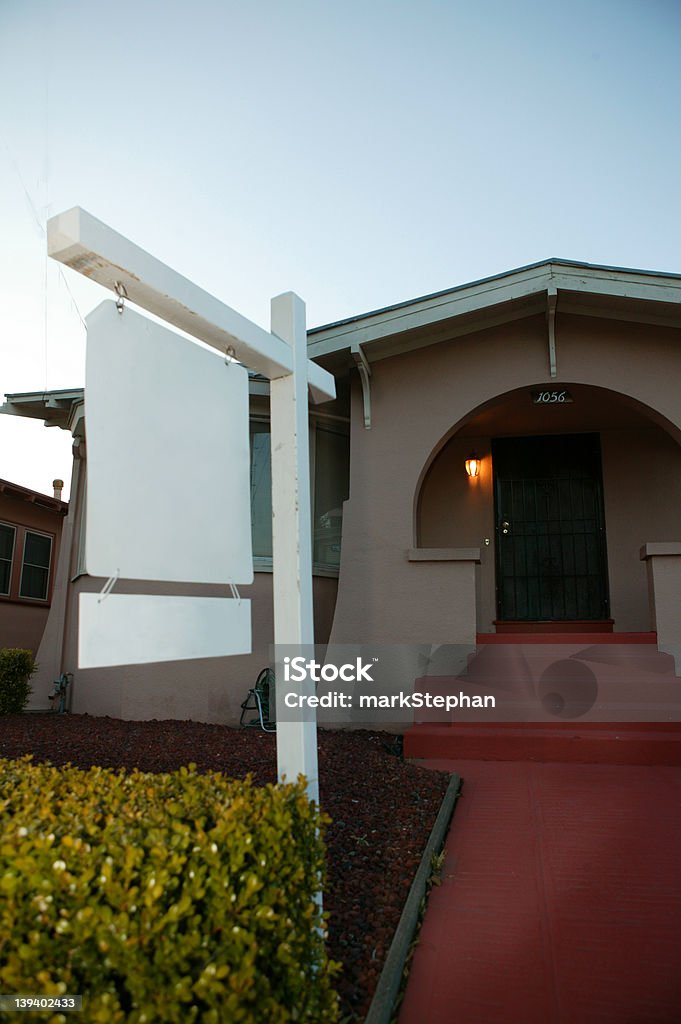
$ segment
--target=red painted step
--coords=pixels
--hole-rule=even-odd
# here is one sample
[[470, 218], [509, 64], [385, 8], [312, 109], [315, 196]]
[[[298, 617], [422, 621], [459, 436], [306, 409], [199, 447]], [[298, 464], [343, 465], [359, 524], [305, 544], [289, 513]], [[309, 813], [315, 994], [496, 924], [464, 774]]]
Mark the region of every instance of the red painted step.
[[557, 723], [461, 723], [450, 725], [427, 724], [414, 726], [404, 734], [404, 755], [408, 758], [429, 759], [436, 758], [493, 761], [517, 761], [626, 765], [681, 765], [681, 723]]
[[[633, 765], [681, 765], [681, 679], [677, 676], [673, 657], [658, 651], [655, 633], [480, 634], [476, 650], [458, 676], [431, 676], [416, 680], [416, 689], [434, 694], [494, 694], [500, 705], [495, 711], [472, 713], [459, 708], [450, 712], [417, 710], [416, 724], [404, 735], [405, 756], [424, 759], [438, 758]], [[559, 695], [564, 701], [563, 712], [553, 706]], [[601, 722], [610, 713], [611, 721]]]
[[588, 629], [583, 632], [556, 631], [526, 632], [499, 632], [491, 634], [477, 633], [477, 645], [550, 644], [596, 645], [600, 644], [629, 645], [657, 645], [657, 634], [653, 632], [614, 633], [610, 632], [593, 632]]
[[614, 626], [614, 619], [595, 621], [591, 620], [543, 621], [526, 622], [522, 621], [494, 621], [497, 634], [522, 634], [544, 632], [571, 633], [612, 633]]

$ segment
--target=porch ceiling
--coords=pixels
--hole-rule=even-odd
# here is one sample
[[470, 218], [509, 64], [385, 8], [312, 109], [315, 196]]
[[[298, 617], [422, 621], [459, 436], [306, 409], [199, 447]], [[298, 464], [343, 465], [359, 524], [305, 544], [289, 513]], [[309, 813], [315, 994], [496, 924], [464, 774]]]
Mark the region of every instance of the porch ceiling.
[[327, 367], [339, 370], [351, 363], [351, 352], [360, 346], [370, 362], [518, 319], [546, 312], [548, 292], [557, 294], [557, 311], [568, 313], [681, 328], [681, 275], [599, 266], [556, 259], [552, 259], [414, 300], [313, 329], [308, 332], [308, 352], [311, 358], [320, 359]]

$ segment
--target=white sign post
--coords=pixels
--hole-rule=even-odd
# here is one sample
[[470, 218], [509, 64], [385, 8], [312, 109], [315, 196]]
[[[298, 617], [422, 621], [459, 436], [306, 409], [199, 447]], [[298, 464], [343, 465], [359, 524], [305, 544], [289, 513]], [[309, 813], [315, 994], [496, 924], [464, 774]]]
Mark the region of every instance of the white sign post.
[[[274, 619], [275, 645], [314, 645], [312, 576], [311, 515], [308, 410], [306, 378], [307, 347], [304, 303], [295, 294], [289, 293], [273, 299], [271, 305], [271, 331], [290, 344], [294, 363], [292, 374], [272, 380], [270, 389], [272, 445], [273, 555]], [[294, 781], [300, 772], [307, 776], [309, 797], [319, 803], [316, 721], [281, 721], [278, 714], [277, 729], [278, 777]]]
[[[273, 567], [275, 643], [290, 645], [314, 643], [311, 560], [311, 526], [307, 391], [315, 402], [335, 398], [335, 378], [307, 358], [304, 303], [291, 292], [272, 300], [272, 332], [265, 331], [78, 207], [52, 218], [48, 223], [48, 254], [213, 348], [271, 380], [272, 499], [273, 505]], [[277, 729], [278, 773], [292, 782], [300, 772], [307, 776], [310, 799], [319, 800], [315, 721], [305, 724], [279, 723]], [[120, 618], [121, 602], [112, 602], [106, 614], [116, 623]], [[192, 377], [186, 381], [187, 403], [192, 395]], [[180, 416], [178, 408], [167, 408], [166, 417]], [[138, 638], [135, 656], [141, 661], [143, 652]], [[207, 636], [219, 618], [219, 612], [206, 629]], [[185, 657], [197, 657], [196, 648], [184, 652]], [[159, 615], [149, 613], [149, 621], [159, 622]], [[163, 430], [162, 420], [148, 429]], [[206, 516], [214, 516], [217, 510], [206, 507]], [[176, 643], [174, 657], [184, 656]], [[174, 348], [176, 336], [167, 343]]]

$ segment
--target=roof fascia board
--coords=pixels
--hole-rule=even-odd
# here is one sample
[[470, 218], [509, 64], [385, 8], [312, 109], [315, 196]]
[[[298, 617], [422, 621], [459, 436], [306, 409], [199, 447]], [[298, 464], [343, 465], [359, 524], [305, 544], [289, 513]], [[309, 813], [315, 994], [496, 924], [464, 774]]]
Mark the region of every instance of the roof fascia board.
[[68, 389], [6, 394], [6, 399], [13, 404], [43, 403], [45, 407], [56, 408], [67, 408], [72, 402], [83, 400], [84, 388], [75, 389]]
[[550, 266], [544, 265], [521, 275], [510, 282], [506, 279], [473, 287], [464, 291], [389, 311], [379, 316], [373, 315], [366, 319], [346, 324], [336, 330], [330, 329], [326, 336], [315, 334], [308, 345], [308, 353], [313, 359], [342, 348], [369, 344], [383, 338], [424, 327], [468, 313], [481, 311], [546, 291], [551, 278]]
[[592, 294], [601, 296], [629, 298], [646, 301], [672, 303], [681, 306], [681, 282], [671, 283], [671, 279], [646, 279], [639, 275], [625, 274], [607, 274], [592, 273], [585, 275], [576, 270], [572, 272], [562, 269], [554, 274], [553, 281], [558, 290], [578, 293], [582, 295]]
[[[681, 308], [681, 278], [667, 275], [602, 268], [576, 264], [551, 263], [532, 266], [521, 271], [435, 296], [314, 331], [308, 343], [309, 357], [316, 358], [359, 345], [377, 347], [381, 341], [472, 313], [480, 312], [480, 322], [457, 331], [450, 325], [445, 332], [432, 332], [427, 341], [403, 346], [396, 342], [390, 353], [365, 352], [370, 361], [449, 338], [519, 318], [509, 310], [507, 314], [487, 318], [487, 311], [551, 289], [572, 293], [573, 297], [590, 295], [669, 304]], [[653, 309], [649, 318], [643, 319], [640, 311], [637, 317], [642, 322], [656, 323]], [[622, 314], [615, 311], [609, 318], [622, 319]]]

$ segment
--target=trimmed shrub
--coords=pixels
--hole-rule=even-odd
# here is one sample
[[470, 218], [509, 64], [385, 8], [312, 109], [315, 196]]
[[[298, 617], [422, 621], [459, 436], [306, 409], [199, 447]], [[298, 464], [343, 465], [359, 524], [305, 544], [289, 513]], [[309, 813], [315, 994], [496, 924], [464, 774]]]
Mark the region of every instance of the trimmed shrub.
[[[193, 765], [165, 775], [32, 764], [30, 758], [0, 761], [0, 991], [46, 995], [83, 994], [84, 1021], [111, 1024], [172, 1024], [196, 1021], [205, 1024], [278, 1024], [293, 1021], [321, 1024], [337, 1020], [337, 1001], [331, 981], [338, 967], [327, 959], [321, 932], [322, 918], [314, 896], [325, 867], [321, 829], [327, 821], [307, 798], [302, 777], [296, 785], [255, 787], [250, 780], [230, 781], [219, 773], [198, 774]], [[21, 1019], [56, 1023], [70, 1019], [65, 1015], [28, 1012]]]
[[33, 655], [30, 650], [7, 648], [1, 648], [0, 653], [0, 714], [9, 714], [22, 712], [32, 691], [28, 681], [36, 668]]

